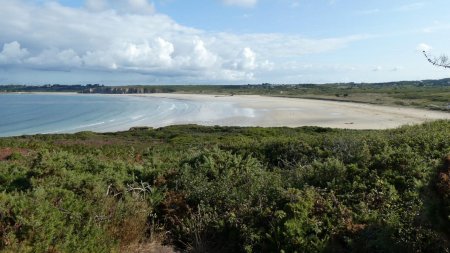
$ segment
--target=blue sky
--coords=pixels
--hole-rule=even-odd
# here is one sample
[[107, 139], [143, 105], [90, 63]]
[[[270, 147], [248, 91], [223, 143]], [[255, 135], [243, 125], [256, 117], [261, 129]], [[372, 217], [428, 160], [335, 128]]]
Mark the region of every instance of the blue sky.
[[450, 77], [449, 70], [432, 67], [419, 52], [425, 48], [433, 55], [450, 54], [450, 0], [408, 1], [369, 0], [365, 1], [345, 0], [106, 0], [0, 0], [0, 84], [20, 83], [25, 84], [59, 83], [150, 84], [238, 84], [267, 82], [280, 83], [370, 82], [443, 78]]

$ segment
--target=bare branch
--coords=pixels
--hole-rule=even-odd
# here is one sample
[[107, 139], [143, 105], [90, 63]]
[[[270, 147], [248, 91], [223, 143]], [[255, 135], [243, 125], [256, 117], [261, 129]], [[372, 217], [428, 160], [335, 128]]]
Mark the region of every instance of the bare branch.
[[154, 193], [155, 189], [151, 187], [150, 183], [140, 181], [142, 182], [138, 183], [136, 182], [132, 184], [127, 184], [125, 189], [121, 190], [117, 190], [112, 184], [108, 185], [108, 187], [105, 194], [107, 196], [112, 195], [110, 196], [116, 197], [122, 195], [122, 196], [126, 193], [131, 193], [144, 198], [149, 194], [150, 194]]
[[439, 57], [440, 63], [441, 64], [449, 66], [447, 65], [449, 65], [448, 58], [446, 55], [442, 55]]
[[434, 57], [433, 59], [428, 56], [426, 52], [427, 51], [423, 51], [423, 53], [426, 58], [432, 65], [445, 68], [450, 68], [450, 63], [449, 59], [446, 55], [442, 55], [439, 57], [438, 58]]
[[139, 195], [141, 195], [142, 194], [145, 199], [147, 193], [149, 193], [153, 192], [153, 188], [148, 183], [140, 181], [140, 186], [138, 186], [127, 184], [127, 190], [125, 191], [135, 193]]

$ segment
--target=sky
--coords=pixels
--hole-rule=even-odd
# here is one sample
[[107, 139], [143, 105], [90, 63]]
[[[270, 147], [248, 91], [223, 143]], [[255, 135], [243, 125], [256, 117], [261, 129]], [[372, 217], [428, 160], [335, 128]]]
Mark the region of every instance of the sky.
[[303, 83], [374, 82], [449, 78], [450, 70], [435, 67], [428, 63], [422, 54], [422, 50], [428, 51], [430, 55], [450, 54], [450, 0], [364, 0], [130, 0], [0, 0], [0, 84], [76, 84], [99, 83], [107, 85], [160, 84], [229, 84], [268, 83], [288, 84]]

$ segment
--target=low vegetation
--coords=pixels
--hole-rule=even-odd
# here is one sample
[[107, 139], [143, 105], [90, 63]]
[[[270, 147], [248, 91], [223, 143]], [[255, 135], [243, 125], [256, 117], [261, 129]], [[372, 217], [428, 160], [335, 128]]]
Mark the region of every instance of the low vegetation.
[[124, 132], [103, 134], [84, 132], [71, 135], [38, 135], [0, 139], [0, 252], [169, 252], [173, 250], [193, 252], [450, 252], [450, 120], [437, 122], [382, 131], [365, 131], [343, 130], [312, 127], [294, 128], [261, 128], [174, 126], [157, 129], [137, 128]]

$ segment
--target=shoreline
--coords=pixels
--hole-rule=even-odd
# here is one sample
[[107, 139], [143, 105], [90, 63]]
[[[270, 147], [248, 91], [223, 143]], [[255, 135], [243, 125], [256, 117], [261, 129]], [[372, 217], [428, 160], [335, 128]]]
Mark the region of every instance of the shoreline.
[[315, 99], [294, 98], [252, 95], [238, 95], [230, 96], [199, 94], [159, 93], [151, 94], [122, 94], [128, 96], [152, 97], [193, 101], [207, 103], [217, 102], [232, 103], [241, 108], [246, 108], [256, 111], [256, 115], [253, 119], [243, 118], [230, 118], [218, 125], [233, 126], [290, 127], [313, 126], [352, 129], [389, 129], [398, 127], [405, 125], [418, 124], [441, 119], [450, 120], [450, 113], [446, 112], [406, 107], [399, 107], [361, 103], [335, 101]]
[[162, 127], [171, 125], [194, 124], [209, 126], [217, 125], [222, 126], [259, 127], [292, 127], [313, 126], [346, 129], [375, 130], [396, 128], [405, 125], [411, 125], [443, 119], [450, 120], [450, 112], [438, 111], [408, 107], [398, 107], [383, 105], [313, 99], [251, 95], [234, 95], [234, 96], [207, 94], [165, 93], [125, 94], [84, 94], [73, 92], [17, 92], [12, 94], [37, 94], [60, 95], [87, 95], [118, 97], [125, 97], [147, 99], [155, 98], [173, 100], [188, 106], [195, 105], [196, 109], [188, 110], [185, 114], [177, 115], [177, 111], [172, 114], [167, 114], [163, 121], [158, 121], [151, 117], [152, 113], [148, 111], [148, 117], [136, 122], [130, 121], [114, 126], [105, 125], [81, 130], [86, 131], [106, 132], [125, 131], [133, 127]]
[[[433, 109], [422, 107], [407, 106], [386, 104], [373, 103], [369, 102], [348, 100], [338, 99], [319, 97], [293, 97], [278, 95], [271, 96], [267, 95], [250, 94], [246, 95], [237, 95], [215, 94], [211, 93], [211, 94], [184, 93], [180, 92], [180, 93], [175, 92], [171, 93], [119, 93], [115, 94], [111, 93], [90, 93], [68, 92], [57, 92], [41, 91], [19, 92], [4, 92], [0, 91], [0, 95], [3, 94], [27, 94], [66, 95], [94, 95], [117, 96], [140, 96], [144, 97], [146, 96], [163, 97], [172, 98], [169, 96], [199, 96], [230, 97], [240, 97], [253, 96], [264, 97], [277, 98], [288, 99], [305, 100], [328, 101], [332, 102], [343, 103], [359, 104], [395, 108], [409, 108], [427, 111], [432, 111], [439, 112], [450, 113], [450, 111], [446, 110], [438, 109]], [[185, 99], [184, 97], [179, 99]]]
[[0, 92], [0, 95], [11, 94], [21, 94], [25, 95], [28, 94], [37, 94], [54, 95], [73, 95], [80, 94], [82, 93], [74, 92], [42, 92], [33, 91], [29, 92]]

